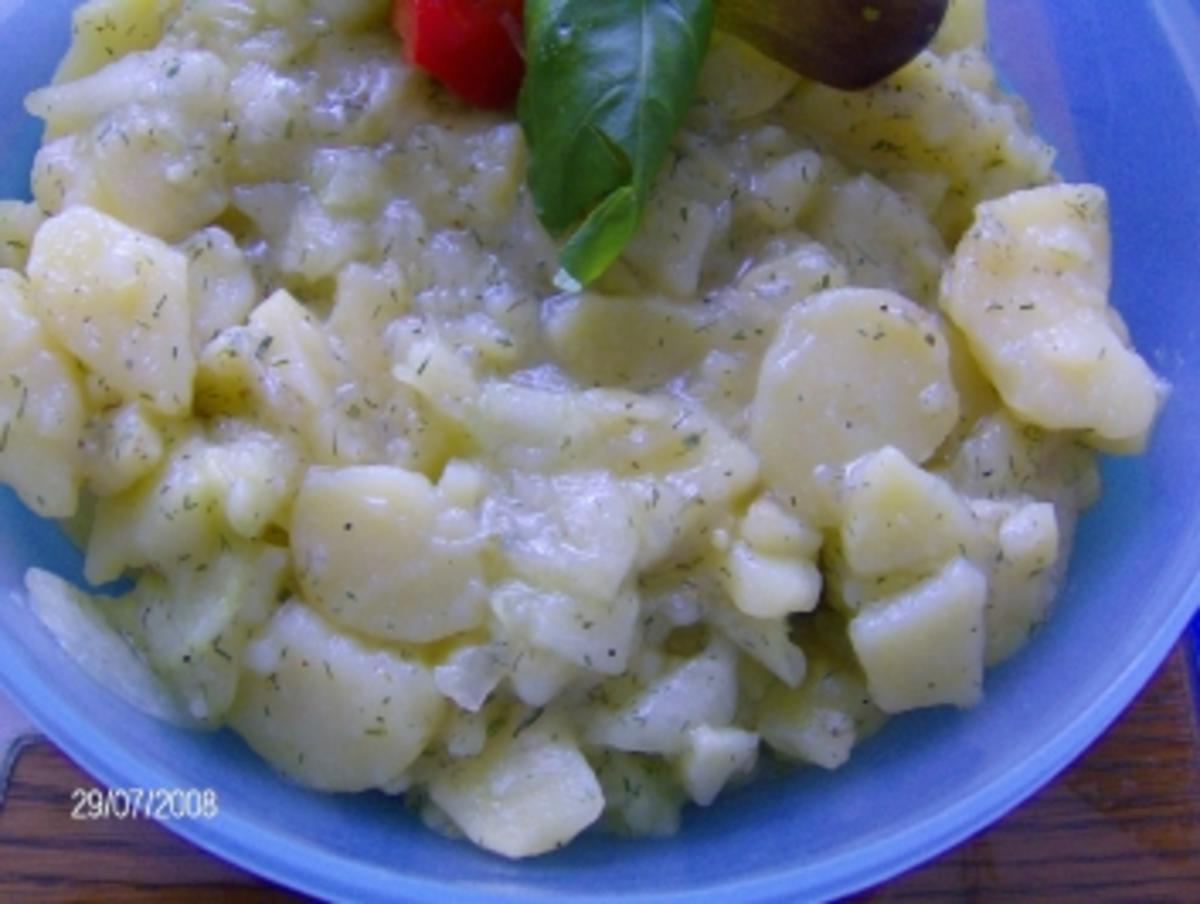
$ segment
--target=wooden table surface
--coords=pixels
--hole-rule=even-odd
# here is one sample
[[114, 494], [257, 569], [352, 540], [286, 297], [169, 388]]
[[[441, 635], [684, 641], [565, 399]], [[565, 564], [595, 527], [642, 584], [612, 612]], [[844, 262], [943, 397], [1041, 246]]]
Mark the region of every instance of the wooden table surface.
[[[859, 897], [866, 902], [960, 900], [1200, 901], [1200, 740], [1183, 648], [1176, 652], [1121, 720], [1060, 778], [997, 825], [931, 863]], [[0, 812], [0, 901], [49, 900], [177, 901], [219, 898], [223, 901], [289, 900], [293, 897], [199, 851], [150, 821], [76, 822], [69, 818], [71, 789], [94, 784], [45, 741], [27, 748], [18, 761], [7, 801]]]

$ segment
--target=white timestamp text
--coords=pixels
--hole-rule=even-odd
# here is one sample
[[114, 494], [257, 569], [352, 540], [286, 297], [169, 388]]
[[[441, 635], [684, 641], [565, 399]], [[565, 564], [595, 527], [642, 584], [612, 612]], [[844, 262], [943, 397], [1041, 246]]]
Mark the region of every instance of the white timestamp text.
[[70, 819], [78, 821], [145, 819], [165, 821], [214, 819], [219, 813], [219, 798], [215, 789], [130, 787], [104, 788], [74, 788], [70, 795], [71, 805]]

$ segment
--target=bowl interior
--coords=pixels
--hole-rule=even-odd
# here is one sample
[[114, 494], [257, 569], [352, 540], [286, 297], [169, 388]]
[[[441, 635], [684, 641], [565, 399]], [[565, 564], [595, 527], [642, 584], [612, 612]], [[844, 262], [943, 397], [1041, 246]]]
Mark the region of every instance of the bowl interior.
[[[444, 899], [452, 886], [455, 901], [517, 894], [528, 900], [576, 896], [662, 899], [699, 892], [742, 900], [771, 896], [829, 896], [864, 887], [941, 851], [1000, 815], [1057, 773], [1117, 715], [1163, 659], [1200, 599], [1194, 583], [1200, 552], [1200, 472], [1192, 461], [1200, 434], [1200, 337], [1200, 171], [1193, 154], [1200, 143], [1200, 17], [1194, 4], [1159, 0], [1112, 9], [1083, 0], [1007, 0], [993, 4], [994, 47], [1008, 81], [1026, 96], [1041, 130], [1062, 150], [1062, 171], [1107, 185], [1112, 202], [1116, 255], [1115, 297], [1142, 352], [1174, 388], [1148, 455], [1104, 464], [1104, 499], [1083, 521], [1068, 586], [1050, 623], [1016, 659], [989, 675], [985, 702], [972, 712], [930, 711], [897, 718], [837, 773], [802, 770], [728, 794], [712, 810], [688, 810], [681, 833], [673, 839], [628, 841], [591, 834], [556, 855], [515, 865], [435, 835], [394, 799], [317, 795], [285, 784], [230, 734], [198, 735], [163, 726], [133, 710], [90, 681], [62, 654], [17, 598], [24, 569], [33, 563], [79, 578], [79, 558], [52, 527], [30, 516], [7, 490], [0, 497], [0, 627], [0, 682], [59, 744], [100, 780], [118, 786], [213, 788], [219, 793], [220, 818], [171, 827], [250, 869], [322, 896]], [[22, 95], [48, 78], [68, 36], [70, 0], [0, 1], [0, 48], [8, 61], [0, 95], [0, 196], [28, 197], [28, 167], [40, 132], [22, 110]]]

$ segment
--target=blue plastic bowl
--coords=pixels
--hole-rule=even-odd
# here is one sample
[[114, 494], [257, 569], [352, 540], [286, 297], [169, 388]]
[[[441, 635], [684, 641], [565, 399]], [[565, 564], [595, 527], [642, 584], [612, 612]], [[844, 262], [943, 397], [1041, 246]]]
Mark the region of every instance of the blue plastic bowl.
[[[1018, 657], [989, 677], [986, 701], [972, 712], [933, 711], [897, 718], [836, 774], [806, 769], [729, 794], [710, 810], [687, 812], [681, 833], [666, 841], [630, 841], [590, 834], [555, 856], [513, 864], [433, 834], [399, 804], [379, 796], [330, 796], [310, 793], [280, 781], [233, 736], [183, 733], [146, 718], [89, 681], [61, 652], [16, 598], [0, 601], [0, 683], [61, 747], [102, 782], [119, 787], [213, 788], [219, 793], [219, 818], [170, 825], [193, 842], [264, 876], [319, 896], [434, 901], [604, 899], [635, 901], [790, 899], [828, 897], [867, 887], [936, 855], [997, 819], [1063, 769], [1109, 725], [1165, 659], [1200, 601], [1196, 580], [1200, 550], [1200, 201], [1200, 3], [1183, 0], [1112, 4], [1085, 0], [999, 0], [993, 4], [994, 47], [1010, 83], [1027, 96], [1042, 131], [1062, 149], [1065, 173], [1102, 182], [1111, 192], [1117, 254], [1115, 295], [1139, 346], [1175, 389], [1147, 456], [1106, 463], [1104, 500], [1084, 520], [1066, 591], [1051, 622]], [[23, 94], [48, 77], [68, 35], [69, 0], [0, 1], [0, 56], [7, 61], [0, 85], [0, 194], [23, 196], [38, 126], [21, 112]], [[78, 576], [79, 560], [57, 533], [6, 495], [0, 497], [0, 588], [18, 591], [25, 568], [35, 564]]]

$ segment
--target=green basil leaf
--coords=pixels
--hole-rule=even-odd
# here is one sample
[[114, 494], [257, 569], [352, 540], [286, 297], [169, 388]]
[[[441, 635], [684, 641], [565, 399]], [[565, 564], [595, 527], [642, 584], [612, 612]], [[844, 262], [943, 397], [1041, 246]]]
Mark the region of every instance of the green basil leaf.
[[583, 285], [595, 279], [617, 258], [637, 229], [653, 182], [691, 102], [713, 26], [713, 0], [525, 0], [526, 70], [518, 111], [530, 151], [528, 180], [537, 215], [552, 236], [568, 237], [558, 262], [572, 279]]
[[[635, 233], [640, 220], [641, 208], [631, 185], [626, 185], [612, 192], [590, 213], [585, 221], [574, 232], [561, 250], [559, 260], [564, 271], [582, 287], [599, 277], [610, 263], [618, 257]], [[559, 278], [558, 282], [561, 288], [575, 288]]]

